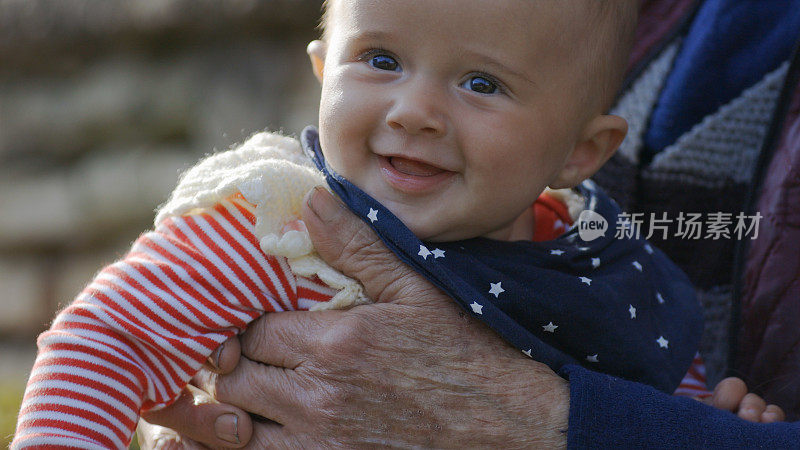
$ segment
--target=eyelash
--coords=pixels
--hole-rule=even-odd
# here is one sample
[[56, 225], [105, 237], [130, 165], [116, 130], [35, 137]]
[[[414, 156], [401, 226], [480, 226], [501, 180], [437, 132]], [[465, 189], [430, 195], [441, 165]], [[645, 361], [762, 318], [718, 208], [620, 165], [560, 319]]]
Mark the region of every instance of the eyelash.
[[[398, 62], [398, 58], [394, 56], [391, 52], [380, 47], [376, 47], [360, 54], [357, 58], [358, 61], [366, 63], [376, 70], [387, 71], [382, 69], [378, 69], [371, 65], [370, 63], [371, 59], [377, 56], [387, 56], [394, 59], [400, 69], [403, 66]], [[459, 86], [463, 85], [467, 81], [473, 78], [478, 77], [483, 78], [492, 83], [496, 88], [496, 92], [489, 94], [482, 94], [478, 92], [472, 91], [480, 95], [506, 94], [507, 90], [502, 82], [501, 82], [495, 77], [484, 72], [475, 72], [469, 74]]]
[[402, 67], [395, 56], [390, 52], [382, 48], [373, 48], [361, 54], [357, 58], [357, 60], [369, 64], [372, 58], [379, 56], [387, 56], [391, 58], [397, 62], [398, 67]]
[[483, 95], [505, 94], [507, 91], [503, 83], [493, 76], [483, 72], [475, 72], [468, 75], [461, 84], [463, 85], [466, 82], [474, 78], [484, 78], [495, 86], [496, 90], [494, 93], [488, 94], [477, 93]]

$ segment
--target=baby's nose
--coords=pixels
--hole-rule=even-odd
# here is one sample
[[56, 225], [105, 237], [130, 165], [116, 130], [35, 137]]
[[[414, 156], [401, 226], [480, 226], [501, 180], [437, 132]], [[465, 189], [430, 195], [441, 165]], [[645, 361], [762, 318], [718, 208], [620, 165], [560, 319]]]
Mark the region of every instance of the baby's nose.
[[394, 103], [387, 114], [386, 121], [391, 128], [398, 130], [403, 130], [411, 134], [422, 134], [441, 135], [447, 133], [447, 125], [446, 100], [438, 88], [421, 82], [409, 83], [400, 90]]

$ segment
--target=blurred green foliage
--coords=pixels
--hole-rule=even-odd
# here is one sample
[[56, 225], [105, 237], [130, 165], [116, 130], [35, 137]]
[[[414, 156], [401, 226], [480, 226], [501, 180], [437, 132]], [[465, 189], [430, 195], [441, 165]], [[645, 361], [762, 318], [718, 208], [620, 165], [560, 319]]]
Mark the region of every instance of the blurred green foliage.
[[17, 415], [24, 391], [25, 384], [24, 381], [16, 380], [13, 383], [7, 380], [5, 381], [0, 381], [0, 448], [8, 448], [15, 428]]

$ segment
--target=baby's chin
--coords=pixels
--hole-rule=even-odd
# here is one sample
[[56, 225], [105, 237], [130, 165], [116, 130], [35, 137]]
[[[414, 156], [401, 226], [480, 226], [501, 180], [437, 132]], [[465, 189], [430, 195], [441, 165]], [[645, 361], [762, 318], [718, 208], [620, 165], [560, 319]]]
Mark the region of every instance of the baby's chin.
[[468, 224], [462, 224], [454, 225], [450, 224], [432, 223], [424, 221], [415, 222], [414, 220], [405, 220], [401, 217], [399, 217], [412, 233], [422, 241], [433, 242], [447, 242], [463, 240], [477, 237], [481, 235]]

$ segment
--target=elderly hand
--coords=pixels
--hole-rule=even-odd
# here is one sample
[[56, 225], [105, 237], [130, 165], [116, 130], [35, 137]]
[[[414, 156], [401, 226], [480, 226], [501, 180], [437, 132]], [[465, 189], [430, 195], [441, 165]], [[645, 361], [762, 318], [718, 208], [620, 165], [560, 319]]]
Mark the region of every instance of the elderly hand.
[[[493, 331], [464, 313], [451, 299], [401, 262], [383, 244], [372, 231], [322, 188], [310, 192], [303, 216], [319, 254], [331, 265], [361, 281], [376, 303], [340, 311], [270, 313], [251, 325], [241, 339], [241, 358], [233, 371], [224, 375], [205, 371], [195, 382], [221, 403], [208, 402], [202, 394], [190, 393], [169, 408], [147, 416], [147, 420], [172, 428], [177, 432], [140, 432], [140, 441], [187, 449], [197, 444], [179, 434], [211, 446], [243, 446], [247, 442], [254, 447], [351, 447], [383, 445], [401, 447], [565, 447], [569, 399], [568, 384], [544, 365], [529, 359], [500, 339]], [[238, 343], [229, 341], [217, 359], [220, 372], [227, 372], [238, 353]], [[236, 417], [236, 430], [216, 426], [221, 417]], [[253, 423], [238, 407], [275, 421]]]

